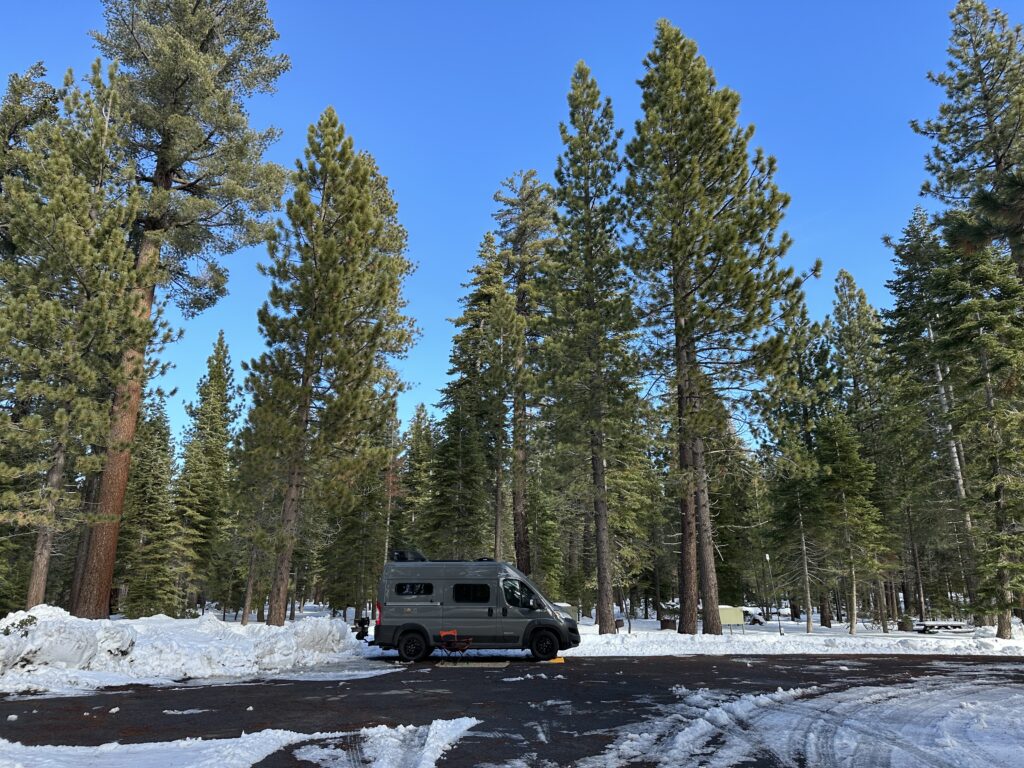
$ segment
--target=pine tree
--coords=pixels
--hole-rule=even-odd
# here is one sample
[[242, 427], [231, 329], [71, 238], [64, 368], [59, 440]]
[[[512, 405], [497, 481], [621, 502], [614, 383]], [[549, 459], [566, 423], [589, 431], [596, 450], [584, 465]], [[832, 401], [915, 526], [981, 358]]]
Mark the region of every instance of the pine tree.
[[125, 589], [120, 608], [130, 618], [155, 614], [181, 615], [184, 607], [183, 578], [188, 569], [188, 533], [181, 518], [176, 514], [172, 492], [172, 483], [174, 451], [164, 404], [161, 398], [148, 403], [136, 437], [133, 465], [126, 496], [124, 526], [124, 543], [119, 570]]
[[487, 516], [481, 513], [487, 508], [486, 461], [486, 446], [479, 426], [480, 422], [471, 387], [464, 391], [455, 388], [448, 391], [446, 398], [447, 412], [442, 420], [433, 469], [434, 489], [429, 525], [421, 534], [426, 552], [434, 559], [475, 559], [485, 546], [488, 526]]
[[715, 429], [716, 400], [725, 400], [727, 408], [749, 388], [750, 383], [778, 364], [781, 348], [773, 327], [798, 304], [800, 280], [778, 264], [790, 241], [776, 232], [788, 199], [774, 185], [775, 160], [759, 151], [747, 152], [753, 128], [738, 125], [739, 95], [718, 85], [695, 44], [664, 19], [658, 23], [654, 47], [645, 60], [645, 74], [641, 81], [643, 118], [637, 122], [635, 138], [627, 145], [627, 195], [636, 242], [631, 261], [649, 300], [646, 309], [654, 361], [670, 383], [675, 406], [676, 478], [682, 537], [680, 570], [681, 632], [696, 633], [698, 552], [705, 632], [720, 633], [713, 525], [708, 497], [704, 438]]
[[874, 480], [874, 466], [863, 458], [854, 430], [844, 415], [831, 415], [822, 419], [815, 431], [815, 456], [819, 470], [817, 481], [817, 506], [831, 532], [831, 546], [839, 561], [849, 589], [849, 633], [855, 635], [858, 616], [858, 585], [874, 575], [873, 570], [880, 545], [881, 531], [878, 509], [867, 499]]
[[[9, 76], [6, 90], [0, 102], [0, 195], [2, 195], [7, 180], [24, 174], [22, 164], [25, 158], [26, 136], [34, 125], [55, 119], [60, 101], [60, 93], [45, 80], [46, 70], [42, 63], [37, 63], [28, 69], [23, 75], [13, 74]], [[14, 253], [14, 245], [10, 241], [5, 215], [0, 214], [0, 257], [8, 257]]]
[[403, 254], [406, 236], [395, 219], [396, 208], [371, 158], [357, 153], [331, 107], [310, 127], [305, 158], [296, 165], [294, 194], [286, 205], [288, 224], [281, 224], [269, 247], [271, 263], [260, 269], [273, 280], [268, 300], [257, 315], [269, 349], [249, 364], [248, 390], [281, 449], [281, 482], [283, 489], [280, 534], [267, 623], [280, 625], [284, 622], [292, 557], [300, 519], [301, 497], [309, 465], [322, 454], [350, 451], [366, 431], [373, 428], [379, 402], [392, 377], [385, 362], [389, 356], [403, 353], [411, 338], [410, 322], [401, 315], [401, 282], [411, 268]]
[[510, 364], [512, 399], [511, 427], [512, 432], [511, 479], [513, 528], [517, 567], [525, 573], [530, 574], [531, 564], [527, 509], [530, 415], [534, 406], [536, 385], [535, 378], [538, 310], [536, 281], [541, 260], [550, 240], [554, 212], [550, 186], [537, 180], [535, 170], [521, 171], [505, 181], [493, 199], [501, 206], [494, 216], [498, 226], [500, 255], [505, 264], [506, 283], [515, 300], [515, 311], [522, 329], [522, 335], [513, 346], [513, 354]]
[[0, 334], [7, 342], [0, 356], [0, 399], [7, 407], [0, 408], [0, 483], [9, 484], [3, 504], [19, 523], [37, 527], [36, 545], [27, 597], [29, 607], [44, 600], [54, 534], [68, 524], [79, 500], [68, 478], [95, 471], [109, 425], [109, 396], [120, 380], [116, 354], [124, 343], [140, 343], [149, 336], [149, 323], [135, 318], [130, 289], [136, 276], [127, 242], [137, 200], [123, 171], [123, 147], [108, 126], [119, 119], [114, 93], [117, 81], [105, 82], [96, 63], [86, 89], [67, 87], [60, 114], [30, 127], [6, 156], [18, 173], [3, 178], [0, 214], [9, 253], [0, 260]]
[[[972, 605], [977, 607], [976, 534], [969, 500], [968, 470], [963, 437], [953, 426], [953, 409], [961, 393], [955, 390], [950, 367], [956, 360], [940, 348], [936, 338], [936, 328], [949, 313], [943, 297], [944, 287], [937, 279], [957, 258], [955, 252], [944, 243], [938, 230], [921, 208], [916, 208], [898, 241], [887, 237], [886, 243], [894, 252], [894, 277], [886, 284], [894, 298], [893, 307], [885, 313], [885, 343], [902, 388], [903, 407], [915, 410], [930, 428], [930, 438], [911, 445], [897, 458], [900, 466], [916, 465], [920, 461], [938, 465], [921, 472], [942, 478], [940, 485], [919, 486], [909, 498], [905, 513], [910, 537], [908, 544], [918, 589], [917, 600], [922, 620], [925, 609], [918, 541], [922, 534], [934, 530], [933, 521], [919, 521], [916, 526], [913, 511], [916, 506], [926, 503], [934, 509], [951, 509], [955, 514], [949, 523], [963, 545], [958, 557], [965, 593]], [[933, 488], [932, 496], [926, 500], [919, 497], [922, 487]], [[983, 621], [982, 613], [975, 616], [979, 624]], [[908, 479], [907, 472], [901, 472], [900, 479]]]
[[607, 474], [609, 437], [613, 438], [636, 405], [637, 362], [631, 348], [636, 324], [618, 233], [623, 211], [616, 179], [621, 163], [616, 150], [621, 133], [615, 130], [611, 101], [603, 99], [589, 69], [581, 62], [576, 66], [569, 95], [569, 123], [560, 125], [564, 151], [557, 161], [555, 199], [558, 204], [558, 237], [544, 263], [543, 292], [550, 318], [544, 325], [544, 365], [551, 384], [548, 418], [554, 421], [560, 438], [579, 447], [579, 456], [589, 464], [594, 509], [598, 587], [597, 614], [600, 633], [615, 633], [612, 586], [614, 577], [609, 524], [610, 517]]
[[[455, 377], [442, 391], [442, 404], [449, 412], [457, 407], [462, 411], [449, 425], [461, 433], [467, 419], [474, 418], [478, 421], [469, 443], [480, 441], [488, 471], [491, 503], [494, 559], [503, 559], [507, 491], [506, 470], [508, 463], [510, 407], [514, 401], [515, 364], [523, 357], [526, 321], [517, 311], [515, 298], [506, 286], [504, 257], [498, 252], [493, 234], [486, 233], [481, 243], [477, 263], [472, 267], [468, 294], [462, 299], [463, 313], [453, 321], [458, 330], [453, 339], [449, 374]], [[444, 492], [463, 498], [462, 490], [449, 489]], [[464, 481], [456, 475], [445, 475], [461, 485]], [[483, 513], [483, 507], [475, 509], [479, 515]], [[435, 492], [441, 492], [441, 486], [435, 485]]]
[[790, 318], [786, 331], [787, 339], [785, 363], [768, 382], [760, 394], [761, 416], [768, 429], [768, 438], [773, 454], [769, 465], [776, 541], [773, 549], [793, 564], [792, 571], [799, 573], [803, 600], [807, 608], [806, 631], [812, 632], [813, 583], [823, 579], [823, 545], [825, 525], [815, 501], [815, 487], [819, 469], [814, 453], [815, 429], [832, 405], [838, 385], [828, 338], [835, 335], [830, 322], [820, 323], [810, 321], [805, 307], [801, 306], [798, 313]]
[[1020, 26], [1011, 25], [1005, 13], [987, 7], [983, 0], [960, 0], [950, 14], [952, 24], [946, 71], [928, 73], [928, 80], [943, 90], [946, 99], [935, 118], [910, 122], [914, 131], [935, 142], [931, 152], [926, 158], [925, 167], [934, 179], [925, 183], [922, 190], [953, 206], [963, 206], [979, 191], [990, 187], [997, 178], [1016, 169], [1024, 157], [1024, 106], [1018, 97], [1024, 85], [1024, 40]]
[[399, 515], [392, 521], [390, 538], [394, 548], [410, 547], [416, 549], [418, 545], [419, 532], [432, 507], [434, 486], [433, 472], [438, 439], [438, 427], [422, 403], [417, 406], [404, 438], [404, 450], [400, 476], [402, 495]]
[[[272, 91], [277, 77], [288, 68], [287, 59], [268, 50], [277, 37], [263, 0], [219, 4], [209, 0], [104, 0], [106, 31], [93, 35], [102, 54], [123, 68], [115, 93], [127, 121], [111, 127], [123, 136], [128, 147], [125, 168], [131, 167], [140, 205], [132, 225], [137, 282], [130, 290], [139, 320], [151, 318], [158, 281], [163, 283], [187, 316], [210, 306], [225, 292], [226, 275], [217, 258], [265, 239], [260, 217], [277, 207], [285, 176], [280, 168], [261, 160], [277, 133], [251, 130], [243, 101], [254, 94]], [[131, 458], [129, 447], [134, 436], [145, 374], [146, 343], [124, 344], [121, 353], [121, 380], [115, 392], [108, 451], [98, 498], [98, 521], [90, 531], [84, 577], [72, 609], [77, 616], [105, 618], [115, 561], [119, 525]]]

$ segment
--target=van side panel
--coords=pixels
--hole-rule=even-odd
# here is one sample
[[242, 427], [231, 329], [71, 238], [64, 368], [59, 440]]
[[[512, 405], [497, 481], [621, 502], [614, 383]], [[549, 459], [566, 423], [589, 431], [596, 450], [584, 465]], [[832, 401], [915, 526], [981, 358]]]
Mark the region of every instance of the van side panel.
[[481, 578], [468, 576], [455, 578], [446, 586], [441, 630], [455, 630], [460, 637], [472, 638], [473, 645], [489, 645], [502, 643], [498, 590], [498, 585], [493, 573]]
[[382, 614], [381, 623], [375, 630], [375, 642], [381, 645], [394, 645], [402, 631], [412, 628], [421, 628], [428, 638], [433, 638], [443, 615], [441, 603], [444, 592], [444, 583], [429, 577], [423, 578], [418, 574], [404, 573], [385, 578], [382, 582], [381, 597]]

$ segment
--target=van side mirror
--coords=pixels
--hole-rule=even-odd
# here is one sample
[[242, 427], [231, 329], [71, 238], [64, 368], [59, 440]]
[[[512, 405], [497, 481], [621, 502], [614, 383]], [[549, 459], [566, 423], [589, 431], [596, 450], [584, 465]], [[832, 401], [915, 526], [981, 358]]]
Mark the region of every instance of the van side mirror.
[[540, 607], [538, 602], [535, 598], [531, 596], [531, 597], [527, 598], [527, 608], [530, 610], [535, 610]]

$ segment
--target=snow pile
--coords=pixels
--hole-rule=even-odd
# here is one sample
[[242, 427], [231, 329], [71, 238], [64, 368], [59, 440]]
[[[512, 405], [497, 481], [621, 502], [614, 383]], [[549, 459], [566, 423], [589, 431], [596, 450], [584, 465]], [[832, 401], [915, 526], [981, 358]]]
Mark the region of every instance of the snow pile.
[[922, 679], [903, 685], [865, 686], [830, 692], [822, 688], [807, 688], [738, 696], [720, 691], [673, 689], [682, 701], [664, 716], [622, 727], [619, 737], [600, 756], [579, 762], [580, 768], [627, 765], [642, 759], [645, 764], [672, 766], [696, 764], [716, 768], [767, 761], [784, 765], [843, 766], [904, 766], [935, 765], [977, 768], [1018, 765], [1024, 742], [1022, 734], [1024, 695], [1013, 684], [995, 680], [962, 680], [946, 676]]
[[0, 739], [0, 766], [45, 766], [49, 768], [78, 768], [84, 765], [101, 765], [105, 768], [136, 768], [140, 766], [160, 765], [164, 768], [248, 768], [285, 747], [314, 739], [338, 737], [341, 733], [324, 733], [304, 734], [286, 730], [268, 729], [236, 738], [209, 740], [190, 738], [167, 742], [132, 744], [107, 743], [97, 747], [50, 746], [28, 746]]
[[[472, 718], [460, 718], [453, 720], [437, 720], [426, 726], [369, 727], [357, 733], [333, 732], [305, 734], [287, 730], [269, 729], [228, 739], [206, 739], [190, 738], [167, 742], [132, 744], [107, 743], [97, 747], [27, 746], [0, 738], [0, 766], [46, 766], [50, 768], [77, 768], [83, 765], [101, 765], [107, 768], [134, 768], [141, 765], [159, 765], [163, 768], [246, 768], [287, 747], [308, 742], [322, 742], [329, 746], [307, 745], [294, 750], [295, 758], [323, 766], [368, 764], [378, 768], [431, 768], [471, 728], [481, 722]], [[358, 764], [350, 754], [352, 749], [367, 760]]]
[[903, 632], [859, 631], [857, 636], [850, 636], [843, 628], [815, 628], [813, 635], [804, 633], [802, 624], [784, 623], [786, 634], [780, 636], [777, 625], [737, 627], [732, 634], [714, 635], [684, 635], [671, 630], [657, 630], [650, 626], [655, 622], [635, 621], [632, 634], [620, 629], [618, 634], [598, 635], [596, 626], [581, 625], [581, 646], [560, 653], [564, 656], [655, 656], [688, 655], [878, 654], [887, 655], [951, 655], [1024, 656], [1024, 636], [1016, 633], [1013, 640], [996, 639], [992, 628], [983, 628], [967, 634], [950, 632], [923, 635]]
[[[458, 742], [468, 730], [481, 722], [474, 718], [465, 717], [452, 720], [436, 720], [425, 726], [400, 726], [396, 727], [380, 726], [362, 729], [359, 733], [363, 738], [362, 751], [365, 764], [378, 768], [393, 768], [400, 765], [409, 768], [433, 768], [442, 755]], [[349, 748], [345, 746], [324, 747], [318, 746], [307, 746], [295, 751], [295, 757], [324, 767], [357, 764], [349, 755]]]
[[90, 620], [73, 617], [61, 609], [44, 605], [0, 619], [0, 692], [69, 691], [135, 683], [163, 683], [191, 678], [245, 677], [332, 662], [357, 656], [360, 646], [343, 621], [315, 617], [281, 627], [224, 623], [211, 613], [197, 619], [173, 619], [162, 615], [135, 620]]

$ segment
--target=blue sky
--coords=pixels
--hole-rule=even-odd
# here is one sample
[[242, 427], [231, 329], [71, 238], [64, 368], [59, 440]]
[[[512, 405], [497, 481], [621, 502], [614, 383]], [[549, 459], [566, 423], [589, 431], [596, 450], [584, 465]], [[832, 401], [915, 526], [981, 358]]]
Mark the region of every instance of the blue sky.
[[[275, 125], [284, 132], [269, 158], [290, 166], [303, 148], [307, 125], [332, 104], [359, 146], [371, 152], [392, 184], [409, 237], [409, 257], [419, 265], [404, 291], [422, 334], [412, 353], [398, 365], [411, 388], [400, 401], [400, 415], [407, 419], [417, 402], [434, 403], [446, 376], [451, 329], [465, 277], [483, 233], [492, 226], [493, 194], [502, 180], [521, 168], [535, 168], [549, 180], [560, 148], [557, 123], [565, 117], [569, 78], [576, 60], [586, 59], [628, 137], [639, 114], [639, 79], [658, 17], [667, 17], [698, 43], [721, 83], [741, 93], [743, 121], [756, 124], [754, 142], [778, 158], [777, 184], [793, 198], [784, 226], [795, 240], [787, 260], [799, 270], [822, 258], [824, 277], [808, 288], [808, 306], [816, 318], [829, 311], [835, 273], [848, 269], [877, 306], [889, 303], [884, 284], [891, 272], [890, 254], [881, 244], [883, 234], [898, 234], [917, 203], [928, 144], [909, 129], [908, 120], [933, 116], [942, 94], [924, 78], [928, 70], [943, 68], [952, 0], [841, 3], [683, 2], [328, 2], [324, 0], [268, 0], [280, 37], [277, 48], [291, 57], [292, 68], [279, 82], [278, 92], [250, 104], [254, 126]], [[261, 353], [255, 315], [268, 287], [254, 267], [266, 252], [251, 248], [228, 258], [230, 295], [200, 317], [181, 323], [185, 337], [165, 353], [175, 366], [163, 385], [179, 389], [168, 408], [177, 432], [185, 423], [183, 402], [191, 399], [218, 330], [224, 329], [236, 365]], [[69, 66], [84, 74], [96, 54], [86, 33], [103, 25], [99, 0], [5, 2], [0, 72], [20, 71], [41, 58], [57, 81]], [[1024, 1], [998, 3], [1014, 21], [1024, 21]]]

